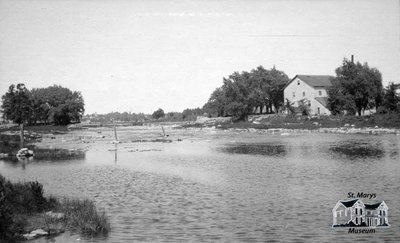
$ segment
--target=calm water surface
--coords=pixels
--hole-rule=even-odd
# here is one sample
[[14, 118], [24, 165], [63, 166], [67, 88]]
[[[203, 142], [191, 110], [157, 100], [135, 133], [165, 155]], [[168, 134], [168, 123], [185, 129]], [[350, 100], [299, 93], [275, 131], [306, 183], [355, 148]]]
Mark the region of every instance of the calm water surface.
[[[303, 133], [286, 135], [267, 133], [239, 133], [231, 131], [188, 130], [168, 130], [172, 143], [136, 142], [131, 141], [158, 132], [139, 128], [126, 128], [121, 132], [124, 143], [114, 145], [107, 142], [95, 142], [85, 154], [71, 159], [35, 160], [22, 167], [20, 163], [0, 161], [0, 173], [14, 181], [23, 180], [37, 180], [43, 184], [45, 192], [53, 195], [93, 199], [99, 207], [105, 209], [110, 219], [112, 230], [106, 238], [89, 238], [68, 233], [56, 238], [56, 242], [78, 241], [83, 242], [177, 241], [274, 242], [400, 242], [400, 135], [358, 135]], [[338, 200], [346, 199], [348, 192], [377, 193], [377, 200], [385, 200], [389, 208], [390, 229], [377, 229], [375, 234], [362, 235], [348, 234], [346, 229], [332, 229], [332, 209]], [[44, 238], [37, 242], [47, 242]]]

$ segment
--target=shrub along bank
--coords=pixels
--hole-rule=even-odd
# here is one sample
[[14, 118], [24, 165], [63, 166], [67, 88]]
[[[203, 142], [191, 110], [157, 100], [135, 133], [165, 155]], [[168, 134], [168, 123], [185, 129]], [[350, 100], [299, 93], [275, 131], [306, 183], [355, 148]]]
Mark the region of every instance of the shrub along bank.
[[44, 235], [52, 235], [60, 233], [66, 230], [76, 231], [85, 234], [107, 234], [110, 228], [105, 212], [99, 212], [93, 202], [89, 200], [67, 199], [59, 199], [52, 197], [44, 197], [43, 192], [43, 187], [38, 181], [12, 183], [0, 174], [0, 242], [13, 242], [37, 236], [34, 234], [26, 234], [35, 230], [41, 229]]

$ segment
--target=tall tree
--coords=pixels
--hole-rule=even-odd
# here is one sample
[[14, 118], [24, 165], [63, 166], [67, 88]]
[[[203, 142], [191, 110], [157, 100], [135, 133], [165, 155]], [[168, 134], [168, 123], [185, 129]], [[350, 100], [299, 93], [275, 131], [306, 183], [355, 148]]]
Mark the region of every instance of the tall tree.
[[244, 120], [247, 119], [248, 115], [252, 113], [253, 109], [256, 105], [255, 101], [250, 95], [251, 91], [250, 86], [250, 74], [247, 72], [238, 73], [240, 72], [235, 72], [227, 78], [224, 78], [224, 83], [222, 87], [224, 91], [226, 99], [226, 104], [225, 109], [227, 113], [235, 117], [240, 120]]
[[67, 125], [73, 122], [79, 122], [83, 116], [84, 110], [84, 101], [81, 93], [76, 91], [72, 91], [67, 88], [58, 85], [55, 85], [45, 88], [32, 89], [32, 97], [34, 105], [35, 113], [35, 119], [45, 123], [49, 121], [57, 125]]
[[270, 70], [269, 75], [271, 81], [269, 95], [271, 102], [275, 109], [275, 112], [278, 112], [279, 108], [283, 105], [284, 101], [284, 88], [286, 84], [290, 81], [289, 77], [282, 71], [278, 70], [274, 67]]
[[395, 85], [392, 81], [385, 89], [383, 98], [382, 107], [389, 112], [400, 112], [400, 96], [397, 92], [397, 89], [398, 85]]
[[262, 112], [263, 106], [267, 106], [267, 112], [273, 112], [273, 106], [276, 112], [283, 104], [283, 88], [289, 81], [289, 79], [285, 73], [274, 68], [267, 70], [261, 66], [248, 72], [244, 71], [240, 73], [236, 72], [223, 79], [223, 83], [222, 87], [218, 88], [212, 93], [208, 102], [204, 105], [204, 109], [211, 114], [216, 114], [220, 116], [232, 115], [238, 119], [246, 119], [248, 115], [252, 114], [258, 107], [261, 113]]
[[215, 89], [211, 95], [207, 103], [203, 106], [203, 110], [212, 116], [214, 114], [219, 117], [225, 115], [225, 102], [226, 104], [224, 90], [220, 87], [216, 89]]
[[24, 134], [24, 123], [28, 122], [31, 116], [32, 110], [32, 105], [29, 91], [24, 84], [20, 83], [16, 85], [18, 86], [13, 85], [9, 86], [9, 90], [2, 97], [2, 101], [3, 117], [16, 123], [20, 126], [20, 137], [21, 147], [23, 147], [24, 141], [23, 132]]
[[350, 113], [352, 113], [354, 109], [360, 116], [363, 110], [371, 108], [378, 107], [382, 101], [382, 90], [383, 90], [381, 73], [375, 68], [370, 68], [367, 63], [362, 64], [358, 62], [354, 63], [344, 58], [342, 65], [336, 69], [336, 77], [333, 82], [333, 86], [328, 90], [328, 104], [333, 114], [342, 113], [346, 110]]

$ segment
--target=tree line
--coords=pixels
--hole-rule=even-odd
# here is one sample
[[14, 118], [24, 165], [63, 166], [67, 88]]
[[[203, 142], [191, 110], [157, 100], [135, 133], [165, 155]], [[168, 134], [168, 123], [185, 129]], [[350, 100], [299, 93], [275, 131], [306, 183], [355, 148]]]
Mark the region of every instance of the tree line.
[[199, 108], [190, 109], [186, 109], [181, 112], [164, 112], [163, 108], [159, 108], [151, 114], [138, 113], [124, 112], [112, 112], [105, 114], [96, 114], [98, 113], [91, 114], [87, 114], [82, 118], [94, 122], [107, 123], [116, 121], [121, 122], [143, 122], [155, 120], [164, 121], [183, 121], [196, 120], [196, 117], [204, 113], [203, 109]]
[[223, 79], [223, 85], [214, 90], [208, 101], [203, 107], [204, 111], [213, 116], [232, 116], [240, 120], [244, 120], [257, 109], [259, 109], [260, 114], [265, 106], [267, 113], [273, 113], [279, 111], [283, 104], [284, 97], [283, 90], [286, 84], [290, 81], [287, 75], [282, 71], [278, 70], [274, 67], [268, 70], [261, 66], [248, 72], [246, 71], [240, 72], [242, 73], [236, 72]]
[[84, 112], [84, 101], [80, 92], [76, 91], [72, 91], [67, 88], [57, 85], [50, 86], [46, 88], [35, 88], [29, 91], [24, 84], [21, 83], [16, 85], [11, 85], [6, 93], [2, 97], [2, 103], [1, 107], [3, 111], [3, 118], [10, 120], [18, 124], [22, 124], [27, 123], [28, 125], [43, 124], [66, 125], [75, 122], [80, 122]]

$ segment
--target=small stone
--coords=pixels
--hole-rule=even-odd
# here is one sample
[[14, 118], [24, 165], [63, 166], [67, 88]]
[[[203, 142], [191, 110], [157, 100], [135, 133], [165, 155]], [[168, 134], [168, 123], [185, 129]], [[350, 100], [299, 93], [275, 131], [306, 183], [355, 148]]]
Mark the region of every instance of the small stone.
[[42, 235], [47, 235], [48, 233], [42, 229], [38, 229], [33, 231], [32, 230], [31, 234]]
[[36, 234], [33, 234], [29, 233], [27, 234], [23, 234], [23, 237], [28, 240], [34, 239], [36, 236]]
[[47, 212], [46, 211], [46, 215], [52, 218], [59, 219], [65, 218], [63, 217], [65, 216], [64, 213], [55, 213], [51, 211]]

